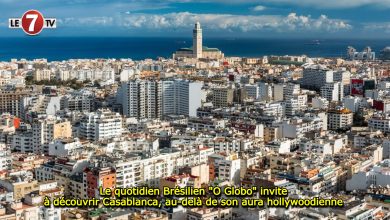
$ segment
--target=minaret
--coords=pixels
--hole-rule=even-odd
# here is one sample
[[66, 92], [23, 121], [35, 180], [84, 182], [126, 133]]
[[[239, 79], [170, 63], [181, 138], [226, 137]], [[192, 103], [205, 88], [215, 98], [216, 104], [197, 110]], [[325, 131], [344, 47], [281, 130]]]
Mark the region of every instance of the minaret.
[[203, 51], [202, 50], [202, 30], [199, 22], [196, 22], [195, 26], [193, 30], [193, 57], [196, 58], [202, 58]]

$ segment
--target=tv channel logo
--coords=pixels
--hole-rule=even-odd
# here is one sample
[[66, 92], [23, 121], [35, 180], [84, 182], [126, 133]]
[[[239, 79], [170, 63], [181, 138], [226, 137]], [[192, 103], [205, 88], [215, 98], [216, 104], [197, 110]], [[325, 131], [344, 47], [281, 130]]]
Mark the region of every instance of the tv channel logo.
[[56, 28], [56, 26], [57, 22], [55, 18], [44, 18], [42, 14], [39, 11], [35, 10], [30, 10], [25, 12], [21, 18], [10, 18], [9, 21], [9, 28], [13, 29], [22, 28], [25, 33], [32, 36], [34, 35], [38, 35], [43, 29], [44, 28], [52, 29]]

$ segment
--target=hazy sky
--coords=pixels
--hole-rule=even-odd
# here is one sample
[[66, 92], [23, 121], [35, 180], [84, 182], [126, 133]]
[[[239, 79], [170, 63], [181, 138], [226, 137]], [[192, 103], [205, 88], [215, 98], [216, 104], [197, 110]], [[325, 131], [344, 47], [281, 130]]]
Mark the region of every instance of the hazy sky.
[[57, 30], [44, 30], [40, 36], [163, 36], [170, 36], [191, 37], [191, 30], [195, 21], [200, 21], [204, 29], [204, 36], [209, 37], [278, 37], [282, 38], [295, 37], [302, 38], [322, 37], [385, 38], [390, 37], [390, 0], [165, 0], [72, 0], [68, 1], [52, 0], [0, 0], [0, 36], [23, 36], [23, 31], [8, 29], [8, 17], [20, 17], [27, 9], [35, 9], [41, 11], [45, 17], [54, 17], [58, 19]]

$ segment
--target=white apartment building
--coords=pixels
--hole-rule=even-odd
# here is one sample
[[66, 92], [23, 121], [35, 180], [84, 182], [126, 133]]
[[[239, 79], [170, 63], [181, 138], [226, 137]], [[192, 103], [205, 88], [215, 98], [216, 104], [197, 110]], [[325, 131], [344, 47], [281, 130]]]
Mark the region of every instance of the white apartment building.
[[38, 69], [33, 73], [33, 77], [35, 81], [39, 81], [46, 80], [50, 81], [51, 77], [51, 70], [47, 69]]
[[117, 95], [117, 101], [118, 103], [122, 103], [122, 113], [128, 117], [134, 117], [138, 118], [140, 117], [139, 98], [140, 100], [139, 93], [140, 93], [139, 82], [135, 80], [129, 80], [131, 81], [124, 82], [119, 89]]
[[318, 124], [317, 125], [313, 124], [303, 121], [303, 119], [296, 118], [298, 119], [293, 119], [289, 121], [285, 121], [281, 124], [282, 130], [282, 137], [287, 138], [292, 138], [303, 137], [306, 132], [311, 131], [316, 129], [313, 128], [317, 127], [319, 129], [318, 130], [323, 126]]
[[259, 98], [260, 94], [260, 90], [258, 85], [249, 84], [245, 84], [247, 85], [244, 85], [244, 89], [246, 97], [246, 98], [250, 98], [256, 100]]
[[295, 95], [284, 101], [285, 105], [285, 114], [289, 116], [292, 116], [297, 114], [298, 112], [307, 108], [307, 95], [305, 94], [298, 94], [300, 95]]
[[71, 79], [76, 79], [82, 81], [90, 80], [92, 82], [96, 80], [106, 81], [110, 81], [114, 82], [115, 78], [115, 70], [110, 67], [104, 67], [101, 69], [94, 69], [86, 67], [83, 67], [83, 68], [71, 71]]
[[269, 83], [261, 82], [260, 81], [258, 85], [259, 87], [259, 96], [260, 100], [266, 101], [270, 101], [273, 100], [273, 85]]
[[303, 143], [300, 144], [300, 150], [304, 152], [311, 152], [322, 157], [326, 156], [324, 155], [329, 155], [333, 154], [333, 147], [332, 147], [330, 142], [327, 142], [322, 139], [318, 139], [320, 140], [311, 141]]
[[283, 102], [273, 102], [271, 103], [262, 103], [260, 106], [260, 110], [262, 111], [262, 115], [267, 116], [284, 117], [285, 115], [285, 103]]
[[328, 109], [329, 105], [329, 101], [325, 98], [321, 97], [315, 97], [313, 98], [312, 99], [312, 107], [316, 109]]
[[32, 118], [35, 117], [50, 115], [51, 116], [55, 116], [56, 112], [61, 109], [60, 108], [60, 101], [61, 97], [59, 96], [53, 96], [40, 95], [36, 96], [28, 96], [24, 97], [21, 99], [20, 108], [20, 112], [22, 119], [26, 120], [31, 122]]
[[217, 179], [224, 181], [227, 181], [233, 184], [239, 184], [240, 182], [241, 159], [239, 159], [237, 153], [233, 153], [229, 155], [227, 155], [222, 153], [220, 154], [213, 154], [209, 156], [209, 164], [214, 173], [214, 178]]
[[290, 140], [286, 139], [281, 139], [283, 140], [276, 140], [265, 145], [265, 147], [271, 150], [276, 153], [282, 154], [291, 152], [291, 148], [292, 144]]
[[83, 146], [77, 138], [76, 139], [68, 138], [63, 138], [61, 139], [56, 139], [49, 144], [48, 149], [48, 153], [50, 156], [63, 157], [67, 157], [71, 155], [72, 151], [83, 148]]
[[305, 87], [309, 87], [315, 89], [319, 89], [327, 83], [332, 83], [334, 79], [333, 78], [333, 71], [329, 70], [326, 66], [310, 64], [311, 65], [307, 65], [303, 71], [302, 77], [300, 80], [300, 85]]
[[225, 128], [226, 121], [222, 119], [208, 118], [189, 118], [187, 124], [187, 128], [198, 131], [211, 130], [213, 130], [221, 128]]
[[71, 79], [71, 74], [70, 70], [64, 69], [59, 69], [56, 73], [56, 77], [57, 79], [62, 81], [66, 81]]
[[61, 109], [67, 109], [71, 111], [81, 111], [81, 112], [85, 111], [90, 112], [95, 110], [95, 98], [93, 93], [88, 91], [82, 91], [78, 92], [74, 92], [70, 94], [64, 95], [66, 96], [61, 97], [60, 104]]
[[364, 147], [374, 144], [378, 144], [379, 146], [383, 142], [385, 141], [384, 136], [381, 131], [373, 131], [375, 132], [370, 131], [366, 133], [354, 135], [353, 138], [353, 147], [358, 148], [366, 148]]
[[107, 140], [116, 137], [120, 137], [122, 133], [122, 118], [120, 114], [112, 112], [107, 109], [101, 109], [94, 112], [86, 113], [82, 119], [80, 123], [79, 132], [80, 136], [92, 141]]
[[11, 153], [7, 151], [0, 151], [0, 171], [8, 170], [11, 169], [12, 161]]
[[359, 190], [365, 190], [372, 185], [375, 187], [381, 186], [386, 187], [390, 182], [390, 160], [388, 159], [382, 161], [382, 162], [378, 164], [373, 166], [370, 170], [366, 171], [360, 171], [354, 174], [353, 175], [351, 179], [347, 180], [346, 185], [346, 190], [348, 191]]
[[343, 102], [343, 106], [351, 111], [355, 113], [359, 111], [361, 108], [370, 106], [372, 103], [370, 104], [367, 99], [361, 97], [353, 96], [346, 96], [348, 97], [344, 97], [342, 101]]
[[[348, 85], [350, 84], [351, 74], [350, 72], [345, 70], [346, 69], [342, 69], [340, 70], [334, 71], [333, 76], [333, 81], [336, 82], [341, 82], [344, 86], [344, 87], [348, 87], [346, 85]], [[346, 88], [348, 89], [350, 88]]]
[[189, 116], [189, 81], [185, 80], [165, 80], [159, 82], [159, 86], [161, 86], [161, 109], [162, 115], [184, 115]]
[[200, 148], [198, 149], [194, 149], [190, 151], [186, 150], [182, 151], [177, 150], [169, 153], [161, 153], [157, 155], [146, 158], [142, 158], [135, 155], [123, 155], [111, 156], [107, 159], [114, 168], [115, 166], [117, 179], [116, 180], [116, 187], [121, 188], [132, 187], [144, 184], [157, 187], [159, 184], [159, 179], [168, 176], [179, 173], [179, 168], [186, 166], [194, 166], [200, 164], [207, 163], [208, 159], [208, 156], [214, 153], [213, 148]]
[[245, 151], [253, 148], [253, 142], [252, 140], [242, 139], [231, 139], [220, 137], [222, 138], [217, 137], [207, 143], [207, 146], [210, 147], [214, 148], [215, 153], [216, 152], [236, 152]]
[[377, 130], [379, 130], [385, 133], [389, 133], [390, 131], [390, 118], [388, 117], [373, 117], [368, 120], [368, 127]]
[[337, 110], [332, 110], [328, 111], [328, 129], [333, 130], [342, 129], [346, 129], [352, 126], [353, 122], [353, 115], [352, 111], [349, 110], [344, 108], [345, 109]]
[[297, 118], [297, 117], [289, 120], [283, 121], [280, 126], [282, 129], [282, 137], [287, 138], [296, 138], [303, 137], [305, 133], [313, 131], [327, 130], [326, 122], [327, 124], [327, 122], [323, 115], [307, 115], [303, 118]]
[[335, 83], [327, 83], [323, 86], [321, 88], [321, 97], [323, 97], [327, 99], [329, 101], [340, 101], [343, 99], [344, 95], [344, 87], [342, 83], [338, 82], [333, 82]]
[[283, 99], [286, 100], [291, 99], [289, 98], [296, 96], [294, 95], [299, 95], [301, 91], [300, 86], [299, 84], [287, 83], [283, 88]]
[[[123, 83], [118, 91], [117, 102], [122, 103], [123, 114], [128, 117], [145, 118], [153, 119], [161, 117], [165, 115], [189, 115], [190, 107], [193, 114], [194, 114], [197, 108], [200, 107], [202, 98], [200, 92], [201, 87], [197, 86], [191, 86], [192, 91], [195, 94], [190, 94], [190, 82], [186, 80], [181, 80], [177, 79], [175, 80], [163, 80], [159, 81], [149, 80], [132, 80]], [[190, 103], [190, 99], [194, 102], [195, 103]]]
[[70, 122], [65, 120], [59, 120], [53, 117], [48, 117], [50, 118], [38, 119], [34, 120], [32, 127], [33, 141], [32, 148], [33, 146], [33, 152], [39, 154], [48, 154], [48, 146], [51, 141], [57, 138], [66, 138], [71, 137], [72, 134]]
[[204, 84], [203, 82], [189, 82], [189, 116], [192, 117], [196, 117], [197, 115], [197, 109], [201, 107], [203, 102], [206, 102], [206, 99], [207, 95], [205, 90], [202, 90], [202, 88]]
[[32, 153], [33, 151], [33, 133], [31, 132], [25, 132], [19, 133], [20, 132], [16, 133], [12, 136], [11, 149], [22, 153]]

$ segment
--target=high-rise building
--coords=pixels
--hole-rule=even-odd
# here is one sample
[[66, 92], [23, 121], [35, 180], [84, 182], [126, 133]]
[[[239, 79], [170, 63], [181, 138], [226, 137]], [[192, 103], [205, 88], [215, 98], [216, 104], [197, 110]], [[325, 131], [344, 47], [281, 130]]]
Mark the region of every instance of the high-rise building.
[[140, 108], [139, 117], [142, 118], [150, 118], [148, 119], [160, 118], [161, 113], [160, 104], [160, 97], [162, 97], [158, 94], [161, 92], [158, 81], [152, 80], [144, 80], [140, 81], [140, 99], [139, 97]]
[[344, 87], [343, 83], [339, 82], [334, 82], [336, 83], [327, 83], [323, 86], [321, 88], [321, 96], [325, 98], [329, 101], [342, 101], [342, 100], [344, 96]]
[[117, 96], [117, 101], [118, 103], [122, 103], [122, 110], [124, 115], [128, 117], [134, 117], [138, 118], [140, 110], [139, 105], [139, 90], [140, 92], [139, 85], [139, 81], [135, 80], [131, 80], [123, 83], [118, 91]]
[[[154, 119], [163, 117], [165, 115], [189, 115], [190, 101], [190, 97], [192, 97], [194, 108], [200, 107], [201, 97], [200, 99], [196, 98], [199, 94], [190, 95], [189, 90], [190, 86], [190, 82], [186, 80], [174, 79], [176, 80], [163, 80], [159, 81], [153, 80], [131, 80], [122, 84], [122, 85], [118, 91], [117, 101], [122, 103], [123, 114], [129, 117]], [[191, 88], [197, 91], [202, 88], [198, 86], [192, 86]]]
[[203, 83], [204, 82], [190, 82], [189, 85], [189, 116], [194, 117], [196, 117], [197, 113], [197, 109], [201, 107], [203, 102], [207, 101], [206, 100], [206, 93], [203, 89], [202, 91]]
[[79, 92], [75, 92], [70, 94], [64, 95], [66, 96], [61, 97], [60, 104], [60, 108], [63, 109], [67, 109], [73, 111], [81, 111], [81, 112], [85, 111], [90, 112], [95, 110], [95, 98], [93, 93], [86, 91], [81, 91]]
[[370, 47], [366, 47], [363, 51], [359, 52], [356, 51], [356, 49], [350, 46], [347, 49], [347, 59], [352, 60], [375, 60], [375, 54]]
[[48, 154], [48, 149], [49, 143], [55, 139], [60, 138], [70, 138], [72, 135], [72, 128], [70, 122], [63, 120], [59, 120], [53, 117], [42, 119], [35, 119], [32, 124], [33, 142], [33, 152], [39, 154]]
[[5, 91], [0, 91], [0, 113], [9, 113], [16, 116], [20, 116], [20, 102], [21, 98], [30, 94], [32, 93], [26, 90], [3, 90]]
[[317, 65], [311, 64], [312, 65], [307, 65], [303, 71], [303, 74], [301, 79], [300, 80], [300, 85], [307, 88], [319, 90], [327, 83], [340, 82], [343, 84], [344, 91], [342, 91], [346, 94], [348, 94], [350, 82], [351, 73], [349, 71], [343, 70], [330, 70], [325, 66], [321, 65]]
[[261, 82], [258, 84], [259, 88], [259, 99], [265, 101], [271, 101], [273, 98], [273, 85], [269, 83]]
[[245, 98], [250, 98], [256, 100], [258, 99], [260, 95], [259, 86], [254, 84], [246, 84], [244, 87]]
[[212, 88], [212, 103], [215, 108], [227, 107], [233, 104], [234, 89], [230, 87], [226, 86], [222, 86], [220, 87], [216, 87]]
[[333, 71], [332, 71], [321, 65], [309, 65], [303, 70], [303, 74], [301, 79], [300, 80], [300, 85], [303, 87], [314, 89], [318, 89], [318, 90], [327, 83], [329, 83], [333, 82]]
[[109, 110], [105, 109], [100, 109], [100, 110], [86, 114], [82, 119], [79, 128], [80, 136], [89, 140], [96, 141], [103, 140], [107, 140], [115, 137], [119, 137], [122, 133], [122, 118], [119, 113], [114, 113]]
[[351, 77], [351, 73], [349, 71], [343, 70], [338, 70], [333, 73], [333, 81], [336, 82], [341, 82], [343, 84], [344, 90], [344, 95], [349, 95], [350, 89]]
[[158, 81], [152, 80], [130, 80], [130, 81], [122, 83], [122, 85], [118, 91], [117, 101], [122, 103], [123, 114], [128, 117], [143, 118], [148, 118], [152, 119], [160, 117], [160, 104], [159, 88]]
[[176, 115], [184, 115], [189, 116], [189, 82], [185, 80], [168, 80], [166, 81], [160, 81], [161, 91], [161, 106], [162, 116], [171, 114]]

